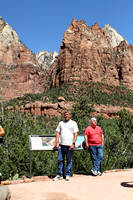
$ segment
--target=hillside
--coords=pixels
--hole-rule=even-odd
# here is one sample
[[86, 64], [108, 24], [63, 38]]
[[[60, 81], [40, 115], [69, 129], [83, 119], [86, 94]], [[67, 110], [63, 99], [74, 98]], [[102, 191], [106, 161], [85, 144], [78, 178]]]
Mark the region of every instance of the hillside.
[[29, 114], [34, 114], [35, 116], [39, 115], [56, 116], [60, 118], [62, 113], [65, 109], [69, 109], [72, 110], [75, 103], [82, 97], [86, 98], [88, 105], [92, 105], [94, 109], [93, 113], [91, 114], [96, 115], [102, 115], [107, 118], [111, 118], [116, 115], [118, 114], [118, 112], [124, 108], [131, 112], [133, 115], [133, 91], [129, 90], [125, 87], [121, 86], [110, 86], [100, 83], [77, 82], [73, 82], [73, 84], [64, 84], [61, 86], [47, 90], [47, 92], [35, 94], [27, 94], [22, 97], [17, 98], [5, 103], [6, 108], [11, 111], [18, 110], [22, 113], [26, 114], [31, 113]]

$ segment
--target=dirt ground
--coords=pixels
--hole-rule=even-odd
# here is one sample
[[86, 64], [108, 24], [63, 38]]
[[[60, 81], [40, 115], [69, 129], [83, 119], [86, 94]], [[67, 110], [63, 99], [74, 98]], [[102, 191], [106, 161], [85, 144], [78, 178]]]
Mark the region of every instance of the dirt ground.
[[8, 185], [9, 190], [10, 189], [12, 197], [11, 200], [100, 200], [98, 199], [105, 200], [133, 200], [133, 169], [130, 170], [118, 171], [110, 171], [104, 172], [102, 176], [97, 176], [95, 177], [91, 175], [74, 175], [70, 179], [70, 181], [66, 181], [65, 179], [57, 181], [53, 181], [53, 180], [47, 177], [42, 177], [34, 179], [34, 181], [35, 182], [14, 184]]

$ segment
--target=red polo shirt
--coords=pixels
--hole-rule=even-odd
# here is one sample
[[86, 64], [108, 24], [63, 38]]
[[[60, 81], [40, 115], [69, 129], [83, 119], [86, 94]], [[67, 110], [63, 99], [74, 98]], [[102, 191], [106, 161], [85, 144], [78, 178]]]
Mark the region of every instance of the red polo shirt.
[[97, 126], [93, 128], [92, 126], [88, 126], [85, 131], [85, 135], [89, 136], [88, 137], [88, 144], [91, 145], [102, 145], [102, 133], [103, 135], [102, 129], [98, 126]]

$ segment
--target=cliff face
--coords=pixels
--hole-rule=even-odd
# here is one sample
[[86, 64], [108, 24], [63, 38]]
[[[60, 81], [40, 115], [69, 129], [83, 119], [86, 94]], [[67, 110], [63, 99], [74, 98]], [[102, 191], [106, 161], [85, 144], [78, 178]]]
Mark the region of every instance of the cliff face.
[[51, 87], [51, 85], [58, 86], [64, 83], [76, 81], [101, 82], [110, 85], [118, 85], [121, 83], [128, 86], [129, 88], [133, 90], [133, 46], [128, 44], [123, 37], [118, 34], [115, 29], [111, 28], [108, 24], [103, 29], [99, 27], [97, 23], [93, 26], [87, 26], [85, 22], [82, 20], [78, 22], [75, 18], [72, 23], [65, 32], [63, 38], [60, 48], [60, 51], [58, 57], [56, 52], [50, 53], [45, 51], [41, 51], [35, 55], [21, 42], [16, 32], [0, 17], [0, 97], [4, 100], [9, 100], [21, 96], [26, 93], [39, 93]]
[[117, 71], [118, 71], [119, 81], [125, 85], [129, 86], [130, 89], [133, 90], [133, 46], [131, 45], [129, 45], [124, 41], [120, 43], [120, 45], [115, 48], [114, 49], [115, 60]]
[[26, 93], [36, 93], [43, 92], [45, 88], [47, 88], [50, 83], [50, 76], [49, 71], [46, 67], [42, 70], [41, 70], [38, 62], [35, 55], [21, 42], [16, 33], [7, 23], [0, 18], [0, 95], [3, 100], [7, 100], [21, 96]]
[[[73, 19], [72, 23], [65, 32], [63, 38], [58, 57], [53, 65], [52, 76], [53, 86], [57, 86], [65, 82], [68, 82], [76, 80], [87, 81], [102, 82], [109, 85], [119, 85], [121, 81], [124, 84], [128, 85], [130, 89], [133, 89], [133, 66], [132, 59], [133, 61], [132, 47], [130, 47], [124, 39], [125, 38], [118, 36], [115, 32], [115, 39], [116, 41], [112, 43], [111, 36], [108, 31], [107, 26], [103, 29], [99, 27], [97, 23], [93, 26], [87, 26], [85, 22], [82, 20], [78, 22], [76, 19]], [[115, 47], [114, 43], [119, 44], [119, 46]]]

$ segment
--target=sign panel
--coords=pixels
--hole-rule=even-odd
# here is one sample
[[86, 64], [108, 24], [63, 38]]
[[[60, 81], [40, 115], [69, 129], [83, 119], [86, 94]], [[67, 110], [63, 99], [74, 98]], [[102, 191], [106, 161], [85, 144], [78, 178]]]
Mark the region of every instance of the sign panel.
[[[44, 136], [34, 135], [29, 135], [29, 141], [30, 147], [30, 151], [33, 151], [46, 150], [44, 151], [49, 150], [56, 150], [56, 136], [54, 135], [50, 136], [48, 135]], [[74, 150], [78, 150], [83, 149], [83, 145], [82, 145], [84, 140], [84, 136], [78, 136], [77, 139], [77, 141], [76, 141]]]
[[29, 135], [30, 150], [32, 151], [45, 150], [54, 150], [56, 143], [56, 136], [52, 135], [54, 136], [43, 136], [33, 135]]

